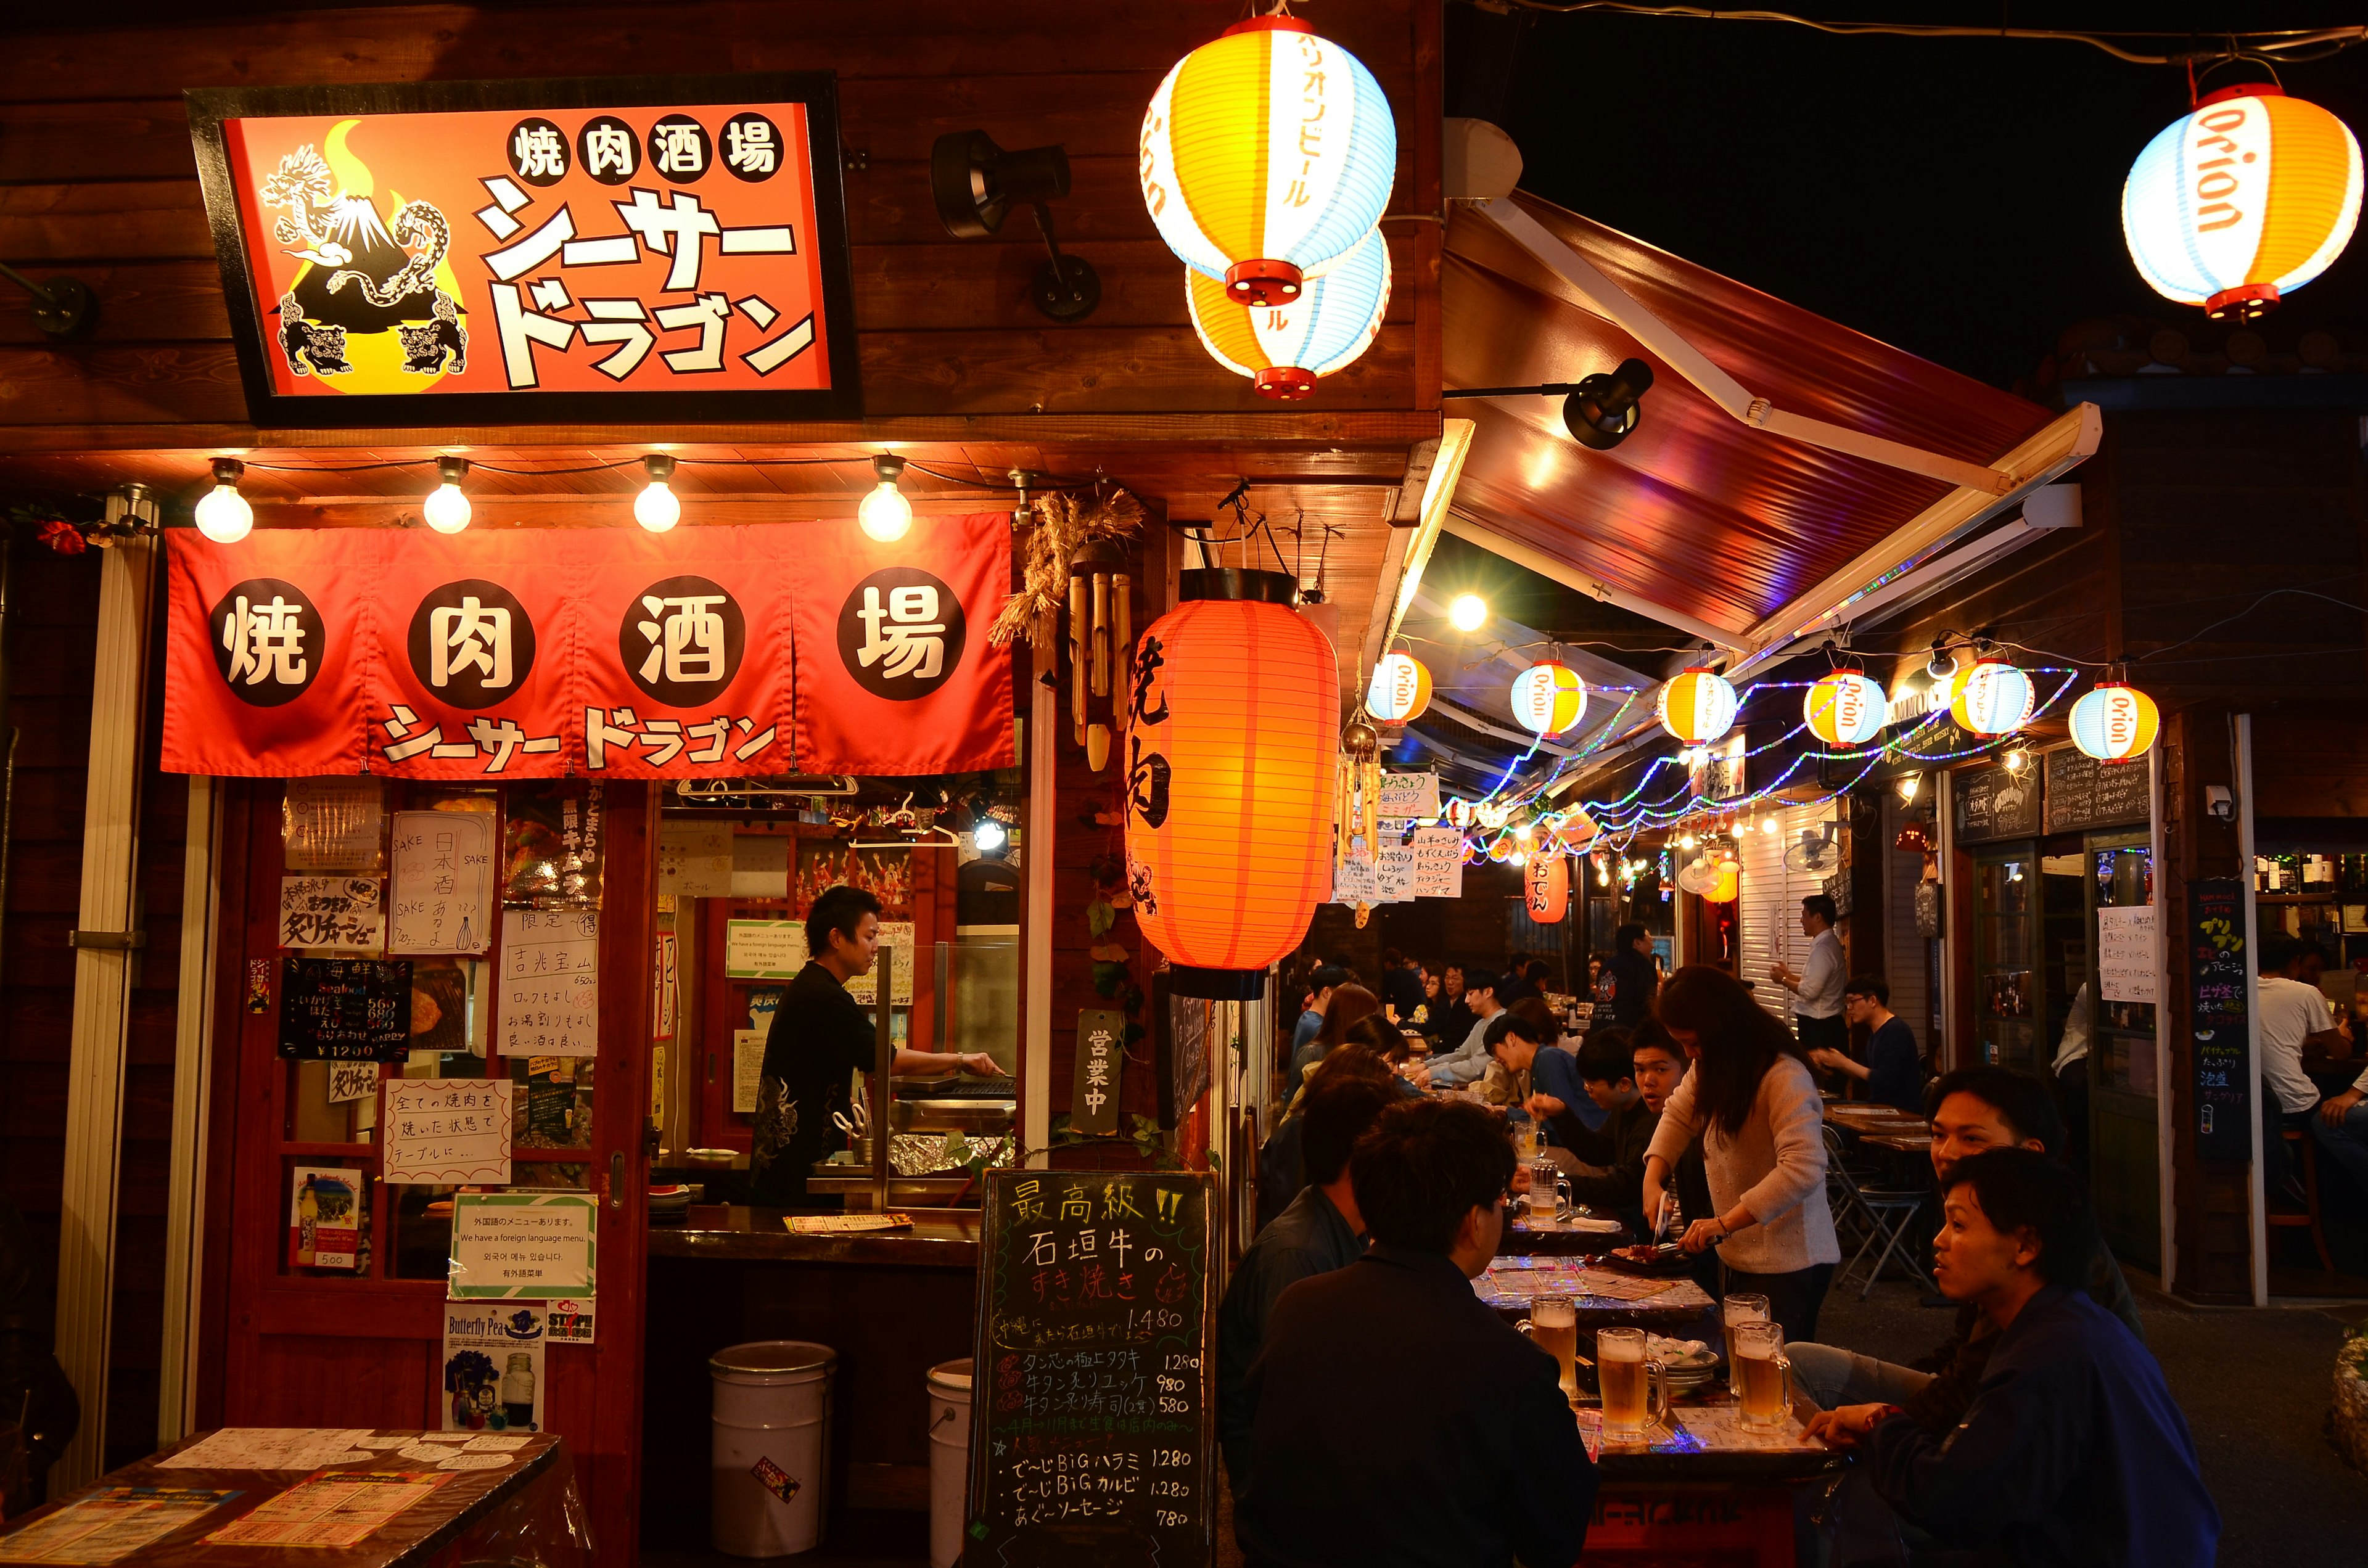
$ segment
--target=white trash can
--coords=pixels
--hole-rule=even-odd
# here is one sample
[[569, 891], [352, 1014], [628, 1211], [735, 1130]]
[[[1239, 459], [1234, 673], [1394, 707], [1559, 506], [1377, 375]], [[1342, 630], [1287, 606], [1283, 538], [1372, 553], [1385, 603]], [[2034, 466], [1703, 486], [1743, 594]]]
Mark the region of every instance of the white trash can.
[[965, 1525], [973, 1375], [973, 1358], [964, 1358], [939, 1364], [928, 1372], [931, 1510], [929, 1561], [932, 1568], [955, 1568], [962, 1556]]
[[713, 1397], [710, 1543], [719, 1552], [749, 1559], [805, 1552], [819, 1544], [825, 1525], [829, 1471], [829, 1423], [835, 1350], [820, 1344], [786, 1340], [748, 1343], [726, 1348], [710, 1358]]

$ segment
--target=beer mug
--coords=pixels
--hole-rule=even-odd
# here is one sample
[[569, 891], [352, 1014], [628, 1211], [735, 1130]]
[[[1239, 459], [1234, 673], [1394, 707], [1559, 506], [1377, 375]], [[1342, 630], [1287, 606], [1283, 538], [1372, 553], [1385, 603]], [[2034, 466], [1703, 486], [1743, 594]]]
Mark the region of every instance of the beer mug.
[[1640, 1437], [1651, 1426], [1666, 1423], [1670, 1410], [1666, 1367], [1645, 1357], [1646, 1333], [1639, 1327], [1602, 1328], [1596, 1335], [1596, 1360], [1604, 1432], [1611, 1437]]
[[1770, 1301], [1763, 1294], [1734, 1293], [1724, 1298], [1722, 1320], [1730, 1394], [1739, 1400], [1741, 1392], [1736, 1369], [1736, 1329], [1741, 1324], [1770, 1322]]
[[1781, 1429], [1792, 1416], [1793, 1407], [1789, 1382], [1790, 1360], [1783, 1353], [1782, 1327], [1771, 1322], [1750, 1322], [1735, 1324], [1729, 1329], [1736, 1346], [1732, 1372], [1736, 1390], [1739, 1420], [1745, 1426], [1759, 1429]]
[[1572, 1189], [1569, 1178], [1550, 1160], [1539, 1159], [1530, 1165], [1530, 1181], [1525, 1199], [1528, 1215], [1532, 1224], [1546, 1221], [1559, 1221], [1570, 1211]]
[[1566, 1399], [1575, 1400], [1577, 1394], [1575, 1362], [1577, 1351], [1576, 1299], [1569, 1294], [1541, 1294], [1531, 1301], [1529, 1317], [1517, 1324], [1518, 1329], [1556, 1359], [1560, 1386]]

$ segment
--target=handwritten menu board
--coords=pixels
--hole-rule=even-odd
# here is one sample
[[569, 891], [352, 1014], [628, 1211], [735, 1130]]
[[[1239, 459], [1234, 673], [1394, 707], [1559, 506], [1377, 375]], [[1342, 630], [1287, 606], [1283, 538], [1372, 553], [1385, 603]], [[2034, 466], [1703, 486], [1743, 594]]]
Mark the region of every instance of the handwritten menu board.
[[381, 1180], [395, 1185], [507, 1184], [510, 1180], [514, 1107], [513, 1083], [507, 1079], [397, 1079], [385, 1082], [381, 1135]]
[[1192, 1172], [988, 1172], [971, 1453], [970, 1520], [964, 1562], [973, 1568], [1019, 1562], [1068, 1562], [1118, 1568], [1209, 1562], [1215, 1479], [1212, 1177]]
[[407, 960], [289, 958], [283, 960], [278, 1047], [280, 1057], [298, 1060], [390, 1062], [404, 1060], [410, 1046], [412, 1013], [412, 963]]
[[492, 944], [494, 819], [490, 813], [428, 811], [394, 813], [392, 841], [393, 885], [393, 933], [387, 950], [396, 953], [483, 953]]
[[503, 1055], [586, 1057], [596, 1055], [598, 1037], [598, 912], [595, 910], [538, 910], [509, 908], [504, 910], [498, 1024]]
[[2018, 773], [1998, 765], [1957, 773], [1952, 778], [1955, 804], [1955, 836], [1961, 842], [2037, 836], [2042, 827], [2040, 772], [2027, 767]]
[[1377, 814], [1383, 821], [1403, 821], [1412, 819], [1435, 819], [1440, 813], [1440, 789], [1437, 772], [1384, 772], [1382, 776]]
[[2157, 911], [2150, 905], [2100, 907], [2097, 911], [2100, 992], [2104, 1001], [2154, 1004], [2158, 1000], [2158, 963], [2157, 954]]
[[1415, 858], [1411, 892], [1417, 897], [1461, 898], [1463, 889], [1463, 843], [1462, 832], [1451, 826], [1417, 827], [1411, 846]]
[[2196, 1087], [2196, 1154], [2208, 1160], [2249, 1161], [2252, 1153], [2253, 1085], [2249, 1067], [2248, 948], [2241, 888], [2237, 879], [2194, 879], [2187, 883], [2192, 1019], [2192, 1051]]
[[2052, 834], [2146, 823], [2151, 813], [2150, 766], [2143, 760], [2116, 764], [2103, 764], [2072, 748], [2064, 748], [2044, 754], [2045, 832]]

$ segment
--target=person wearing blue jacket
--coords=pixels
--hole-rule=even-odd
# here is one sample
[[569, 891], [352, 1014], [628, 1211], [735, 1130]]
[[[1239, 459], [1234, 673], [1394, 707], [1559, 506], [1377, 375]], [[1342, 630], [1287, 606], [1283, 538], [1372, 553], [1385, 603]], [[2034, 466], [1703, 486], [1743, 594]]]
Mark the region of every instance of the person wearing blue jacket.
[[1809, 1435], [1858, 1452], [1873, 1491], [1896, 1514], [1912, 1546], [1981, 1553], [1982, 1560], [2064, 1568], [2129, 1564], [2157, 1568], [2206, 1568], [2214, 1562], [2221, 1519], [2202, 1481], [2192, 1438], [2153, 1358], [2125, 1325], [2080, 1290], [2095, 1242], [2091, 1221], [2076, 1179], [2036, 1151], [2000, 1148], [1961, 1160], [1947, 1187], [1944, 1223], [1934, 1244], [1935, 1277], [1944, 1295], [1978, 1307], [1998, 1332], [1971, 1404], [1953, 1430], [1937, 1437], [1896, 1405], [1856, 1405], [1817, 1415]]

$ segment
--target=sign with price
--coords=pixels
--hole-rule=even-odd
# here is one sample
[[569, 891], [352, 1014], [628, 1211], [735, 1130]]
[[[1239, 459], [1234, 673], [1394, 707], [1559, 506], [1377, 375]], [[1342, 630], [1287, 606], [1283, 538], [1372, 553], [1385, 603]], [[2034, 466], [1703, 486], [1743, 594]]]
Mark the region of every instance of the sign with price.
[[503, 1055], [586, 1057], [597, 1055], [598, 1011], [598, 913], [595, 910], [537, 911], [507, 907], [504, 912], [498, 1025]]
[[1180, 1172], [987, 1172], [973, 1400], [967, 1561], [972, 1563], [1072, 1562], [1120, 1568], [1209, 1562], [1212, 1549], [1215, 1295], [1211, 1288], [1213, 1181], [1208, 1175]]
[[2196, 879], [2188, 883], [2190, 967], [2197, 1129], [2195, 1153], [2202, 1159], [2243, 1162], [2252, 1156], [2253, 1086], [2249, 1068], [2248, 1017], [2251, 985], [2242, 892], [2237, 879]]

